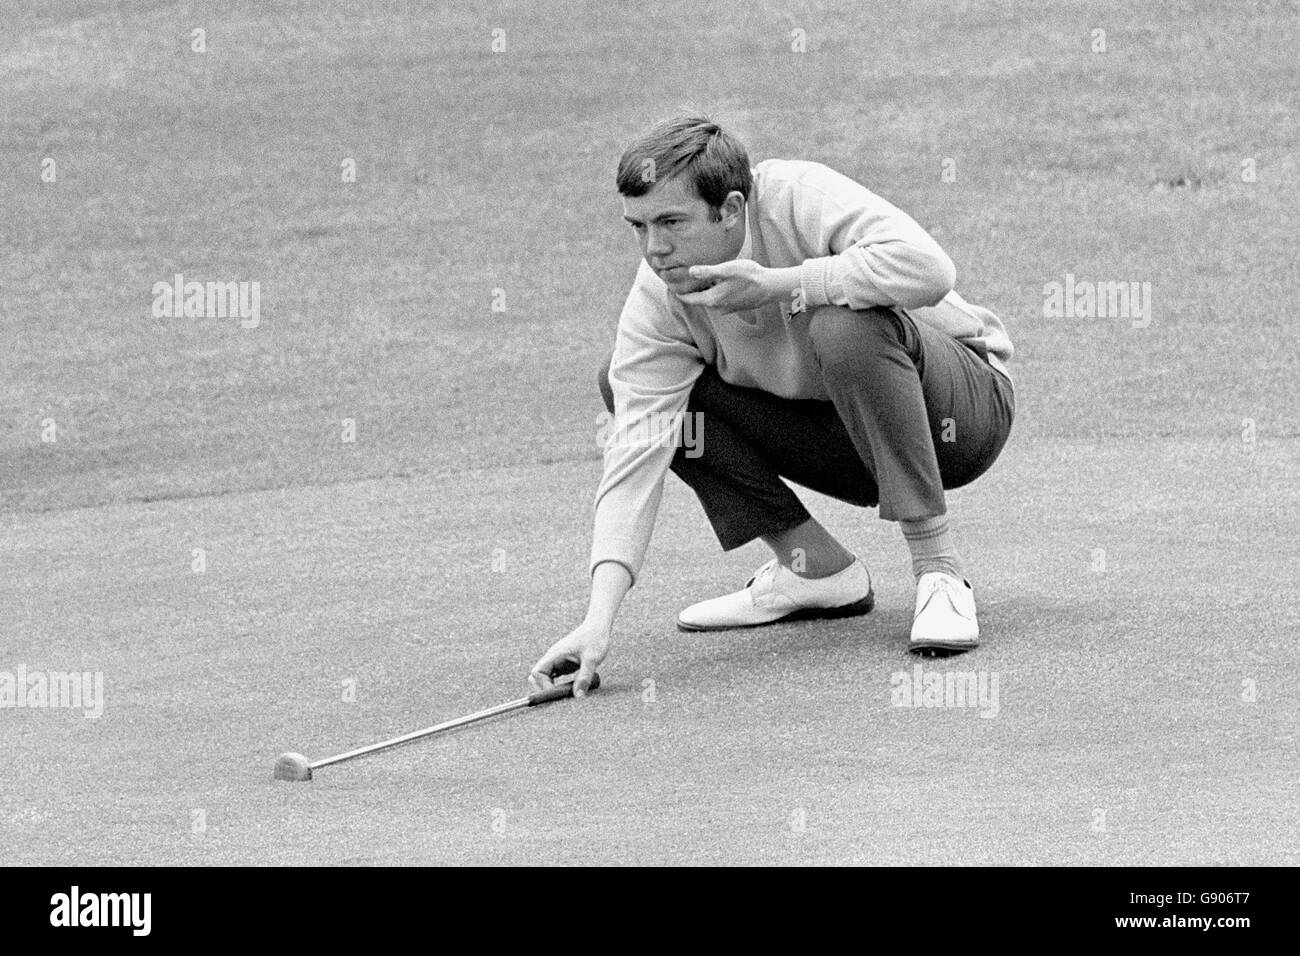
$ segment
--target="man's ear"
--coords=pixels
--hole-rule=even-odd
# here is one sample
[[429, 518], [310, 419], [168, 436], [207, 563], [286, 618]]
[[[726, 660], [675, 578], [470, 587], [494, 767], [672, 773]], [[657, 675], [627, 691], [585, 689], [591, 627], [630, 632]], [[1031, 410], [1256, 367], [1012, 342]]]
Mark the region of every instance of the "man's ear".
[[719, 207], [720, 218], [727, 230], [733, 228], [743, 220], [746, 200], [741, 192], [733, 190], [725, 198], [723, 202]]

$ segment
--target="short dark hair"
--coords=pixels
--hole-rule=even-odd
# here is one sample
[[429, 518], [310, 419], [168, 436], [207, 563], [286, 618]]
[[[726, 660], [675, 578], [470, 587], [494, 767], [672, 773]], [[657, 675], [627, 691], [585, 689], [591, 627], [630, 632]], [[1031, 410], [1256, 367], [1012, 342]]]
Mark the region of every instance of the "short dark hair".
[[683, 172], [699, 197], [716, 210], [731, 191], [739, 191], [748, 199], [752, 191], [752, 175], [746, 150], [740, 142], [707, 117], [687, 115], [659, 122], [627, 147], [619, 161], [616, 180], [619, 193], [625, 196], [638, 197], [646, 194], [659, 182]]

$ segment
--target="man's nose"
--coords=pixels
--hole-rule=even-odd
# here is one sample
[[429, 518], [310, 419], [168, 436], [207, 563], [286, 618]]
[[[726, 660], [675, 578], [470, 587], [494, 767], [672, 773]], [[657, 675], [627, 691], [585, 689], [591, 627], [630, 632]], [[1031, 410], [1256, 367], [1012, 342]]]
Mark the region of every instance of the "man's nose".
[[647, 247], [646, 251], [648, 256], [666, 256], [671, 252], [672, 248], [666, 236], [663, 232], [652, 229], [649, 229], [647, 237]]

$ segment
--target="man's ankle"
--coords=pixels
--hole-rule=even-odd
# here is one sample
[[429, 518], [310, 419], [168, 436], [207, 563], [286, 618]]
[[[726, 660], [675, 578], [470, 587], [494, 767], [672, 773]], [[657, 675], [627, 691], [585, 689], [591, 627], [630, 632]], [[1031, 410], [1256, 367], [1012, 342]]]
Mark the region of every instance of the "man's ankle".
[[853, 564], [855, 557], [850, 553], [810, 556], [796, 548], [796, 553], [789, 555], [777, 554], [778, 562], [793, 573], [802, 578], [813, 580], [829, 577], [839, 573]]
[[964, 569], [959, 562], [940, 560], [925, 560], [914, 564], [913, 570], [915, 579], [918, 583], [925, 574], [937, 572], [942, 573], [961, 581], [965, 580]]

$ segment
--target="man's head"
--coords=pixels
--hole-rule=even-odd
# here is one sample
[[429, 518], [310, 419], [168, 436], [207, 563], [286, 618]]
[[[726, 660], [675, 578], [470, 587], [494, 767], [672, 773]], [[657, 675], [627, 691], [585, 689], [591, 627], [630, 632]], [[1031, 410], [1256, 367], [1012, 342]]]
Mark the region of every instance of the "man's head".
[[645, 260], [674, 292], [687, 293], [709, 286], [708, 282], [690, 278], [686, 269], [693, 265], [712, 265], [736, 258], [744, 242], [745, 205], [752, 191], [752, 176], [746, 151], [741, 143], [704, 117], [686, 116], [658, 123], [627, 148], [618, 164], [617, 185], [623, 201], [623, 213], [636, 233]]

